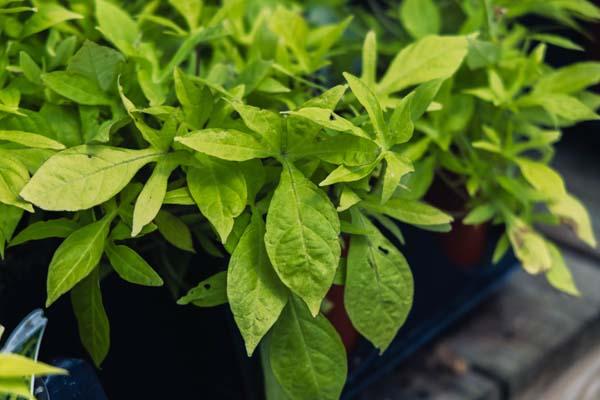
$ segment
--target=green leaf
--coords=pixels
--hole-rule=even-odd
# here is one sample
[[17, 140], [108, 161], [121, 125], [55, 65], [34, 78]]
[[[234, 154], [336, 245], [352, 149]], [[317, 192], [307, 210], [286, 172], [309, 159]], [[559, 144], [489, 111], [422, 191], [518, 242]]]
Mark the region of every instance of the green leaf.
[[49, 2], [40, 2], [37, 8], [37, 12], [32, 15], [29, 19], [25, 21], [21, 35], [24, 38], [45, 30], [63, 22], [70, 20], [85, 18], [79, 14], [66, 9], [58, 4]]
[[199, 307], [212, 307], [228, 303], [227, 292], [227, 272], [223, 271], [213, 275], [199, 283], [196, 287], [190, 290], [187, 295], [178, 300], [177, 304], [182, 305], [193, 304]]
[[310, 157], [317, 157], [326, 162], [337, 165], [358, 166], [372, 163], [376, 161], [380, 153], [380, 149], [378, 145], [370, 140], [367, 140], [356, 136], [343, 134], [331, 137], [319, 138], [313, 141], [303, 143], [298, 146], [288, 153], [287, 155], [299, 158]]
[[170, 243], [174, 246], [182, 250], [194, 253], [195, 251], [193, 245], [192, 236], [188, 227], [181, 219], [166, 211], [160, 210], [156, 216], [154, 221], [156, 224], [161, 235]]
[[22, 50], [19, 54], [19, 63], [25, 77], [31, 82], [37, 84], [42, 84], [42, 81], [40, 77], [42, 73], [41, 69], [31, 57], [29, 54]]
[[414, 96], [414, 92], [403, 98], [399, 105], [394, 110], [389, 120], [386, 138], [388, 145], [392, 146], [398, 144], [406, 143], [412, 137], [414, 130], [414, 126], [411, 108], [412, 100]]
[[71, 299], [75, 315], [77, 318], [80, 337], [83, 344], [97, 367], [99, 368], [106, 357], [110, 347], [110, 327], [108, 318], [103, 304], [100, 286], [100, 278], [97, 268], [92, 273], [78, 284], [71, 293]]
[[325, 128], [331, 129], [340, 132], [346, 132], [362, 138], [371, 139], [371, 137], [365, 131], [358, 127], [348, 120], [336, 114], [329, 109], [314, 107], [305, 107], [289, 113], [289, 114], [303, 118], [313, 122]]
[[377, 200], [364, 200], [361, 204], [366, 210], [384, 214], [399, 221], [418, 226], [432, 226], [448, 224], [453, 221], [453, 218], [436, 208], [422, 202], [413, 200], [398, 198], [393, 198], [384, 204], [380, 204]]
[[175, 189], [167, 192], [164, 197], [163, 204], [180, 205], [194, 205], [195, 203], [187, 187], [188, 186]]
[[362, 69], [361, 80], [370, 88], [374, 88], [377, 76], [377, 38], [375, 32], [371, 30], [366, 34], [362, 50]]
[[231, 257], [227, 277], [227, 294], [230, 306], [239, 329], [244, 339], [248, 356], [252, 354], [262, 338], [277, 320], [288, 300], [288, 292], [275, 273], [267, 255], [264, 242], [265, 228], [261, 215], [253, 214], [252, 219], [238, 243]]
[[410, 86], [436, 79], [445, 79], [453, 75], [461, 64], [467, 53], [467, 39], [462, 36], [428, 36], [402, 49], [392, 61], [387, 71], [377, 86], [377, 92], [383, 94], [392, 94]]
[[161, 155], [160, 151], [154, 149], [134, 150], [97, 145], [84, 145], [71, 148], [52, 156], [36, 173], [20, 193], [21, 197], [43, 209], [57, 211], [61, 210], [74, 211], [90, 208], [110, 199], [124, 188], [138, 171], [146, 164], [157, 160]]
[[281, 149], [281, 138], [283, 127], [281, 117], [272, 111], [268, 110], [263, 110], [255, 107], [242, 104], [243, 103], [235, 102], [231, 104], [240, 115], [248, 128], [262, 136], [266, 142], [270, 144], [271, 148], [274, 152], [279, 153]]
[[199, 0], [169, 0], [169, 2], [184, 18], [190, 30], [196, 29], [198, 18], [200, 17], [203, 7], [203, 1]]
[[577, 287], [571, 272], [567, 266], [559, 249], [554, 245], [547, 242], [547, 244], [552, 260], [551, 268], [546, 273], [546, 278], [551, 285], [559, 290], [574, 296], [581, 296], [581, 294]]
[[242, 213], [247, 203], [247, 189], [244, 177], [238, 168], [233, 163], [206, 157], [198, 157], [199, 166], [190, 168], [187, 173], [188, 187], [193, 198], [201, 212], [213, 225], [223, 243], [225, 243], [234, 223], [234, 218]]
[[109, 92], [114, 92], [117, 87], [117, 78], [121, 66], [124, 62], [124, 57], [118, 52], [108, 47], [98, 45], [93, 42], [86, 40], [78, 51], [71, 57], [66, 71], [83, 76], [93, 81], [102, 91]]
[[0, 378], [10, 378], [36, 376], [42, 376], [58, 374], [68, 374], [65, 370], [32, 360], [21, 355], [8, 353], [0, 353]]
[[176, 68], [174, 71], [174, 77], [175, 91], [179, 102], [182, 106], [186, 122], [194, 129], [201, 129], [209, 118], [214, 106], [214, 100], [209, 88], [204, 85], [200, 85], [192, 80], [180, 70]]
[[382, 203], [386, 203], [394, 194], [397, 188], [399, 187], [401, 178], [406, 174], [414, 171], [412, 164], [407, 160], [402, 158], [392, 151], [388, 151], [384, 157], [386, 161], [383, 179], [381, 201]]
[[17, 207], [6, 205], [0, 203], [0, 254], [1, 258], [4, 258], [5, 243], [11, 239], [14, 232], [23, 214], [23, 210]]
[[286, 286], [306, 302], [314, 316], [318, 314], [321, 302], [331, 285], [337, 268], [341, 252], [339, 240], [340, 226], [336, 211], [326, 194], [305, 177], [290, 163], [284, 165], [279, 182], [270, 204], [267, 216], [265, 243], [269, 257], [277, 273]]
[[530, 184], [541, 193], [550, 198], [560, 198], [566, 196], [566, 190], [563, 179], [555, 170], [543, 163], [529, 160], [524, 158], [519, 158], [517, 161], [523, 175]]
[[529, 226], [521, 220], [516, 218], [508, 222], [507, 229], [508, 236], [513, 249], [517, 257], [522, 263], [524, 269], [531, 274], [537, 274], [541, 272], [548, 271], [552, 266], [553, 262], [551, 253], [543, 237], [536, 232]]
[[326, 318], [320, 314], [314, 319], [304, 304], [299, 300], [293, 297], [288, 303], [274, 327], [270, 339], [269, 355], [272, 371], [277, 381], [285, 393], [292, 399], [308, 399], [335, 400], [339, 399], [347, 375], [347, 362], [345, 349], [336, 331]]
[[19, 197], [19, 193], [25, 185], [29, 179], [29, 174], [25, 166], [17, 160], [10, 157], [0, 158], [0, 203], [15, 206], [33, 213], [33, 208], [30, 203], [25, 202]]
[[400, 10], [400, 19], [403, 25], [413, 38], [419, 39], [425, 36], [439, 33], [441, 28], [441, 19], [440, 12], [436, 4], [433, 0], [405, 0], [401, 3]]
[[11, 247], [25, 243], [29, 241], [50, 238], [66, 238], [80, 226], [75, 221], [64, 218], [60, 218], [46, 221], [41, 221], [31, 224], [18, 233], [10, 242], [9, 247]]
[[66, 148], [62, 143], [47, 137], [39, 134], [15, 130], [0, 130], [0, 140], [20, 144], [27, 147], [36, 148], [58, 150], [62, 150]]
[[185, 136], [176, 137], [175, 141], [180, 143], [192, 149], [205, 154], [225, 160], [236, 161], [244, 161], [256, 158], [266, 158], [274, 155], [272, 150], [268, 144], [261, 141], [262, 138], [257, 138], [252, 134], [233, 129], [205, 129], [203, 130], [195, 131]]
[[348, 186], [344, 185], [342, 188], [342, 191], [340, 195], [339, 206], [337, 207], [337, 211], [340, 212], [347, 210], [353, 206], [357, 204], [362, 201], [361, 197], [352, 190]]
[[543, 76], [537, 83], [534, 88], [534, 94], [553, 94], [557, 93], [570, 94], [576, 93], [590, 86], [600, 83], [600, 62], [581, 62], [561, 68]]
[[584, 51], [584, 48], [567, 38], [557, 35], [552, 34], [538, 33], [540, 34], [535, 34], [531, 36], [532, 39], [566, 49], [580, 51]]
[[157, 163], [150, 177], [137, 198], [134, 208], [131, 237], [137, 236], [146, 225], [153, 221], [162, 206], [167, 190], [168, 179], [173, 171], [178, 165], [170, 160], [164, 160]]
[[497, 211], [495, 206], [491, 203], [487, 203], [478, 206], [471, 210], [463, 220], [463, 223], [467, 225], [476, 225], [481, 224], [488, 221], [494, 217]]
[[353, 213], [353, 223], [357, 219], [360, 224], [374, 233], [367, 236], [352, 236], [349, 245], [344, 297], [344, 304], [352, 323], [357, 330], [383, 352], [387, 348], [406, 319], [412, 306], [414, 290], [412, 274], [405, 258], [365, 217], [358, 213]]
[[48, 307], [62, 295], [70, 290], [78, 283], [90, 274], [98, 264], [100, 260], [104, 250], [105, 241], [108, 235], [110, 224], [114, 214], [108, 214], [100, 220], [80, 228], [69, 235], [65, 241], [63, 241], [54, 254], [49, 267], [47, 282], [47, 297], [46, 306]]
[[380, 156], [375, 160], [367, 164], [355, 166], [349, 166], [341, 165], [333, 171], [322, 181], [318, 185], [322, 187], [345, 182], [354, 182], [365, 178], [371, 174], [378, 165], [381, 158]]
[[64, 71], [54, 71], [56, 72], [45, 73], [41, 75], [41, 79], [46, 86], [57, 93], [79, 104], [88, 105], [111, 105], [114, 101], [104, 93], [97, 83], [82, 75]]
[[368, 113], [371, 122], [375, 130], [377, 138], [382, 142], [385, 137], [386, 128], [382, 110], [378, 100], [374, 93], [369, 88], [366, 84], [356, 77], [348, 73], [343, 73], [344, 77], [348, 83], [353, 93]]
[[96, 16], [99, 25], [99, 29], [106, 38], [125, 54], [129, 56], [136, 54], [134, 44], [138, 41], [139, 33], [136, 22], [123, 10], [111, 2], [104, 0], [96, 0]]
[[17, 396], [21, 396], [18, 398], [24, 398], [28, 400], [37, 400], [31, 393], [30, 383], [29, 379], [25, 378], [7, 378], [5, 379], [0, 379], [0, 394], [3, 394]]
[[585, 207], [579, 200], [572, 196], [567, 194], [555, 200], [548, 205], [550, 211], [555, 215], [559, 217], [561, 221], [571, 228], [579, 238], [589, 245], [590, 247], [595, 248], [597, 244], [592, 226], [590, 217]]
[[108, 243], [105, 248], [105, 251], [110, 263], [119, 276], [123, 279], [131, 283], [147, 286], [163, 286], [163, 281], [161, 278], [147, 262], [136, 252], [127, 246]]
[[567, 120], [575, 122], [587, 120], [599, 120], [600, 116], [575, 97], [563, 94], [552, 94], [539, 92], [520, 98], [517, 102], [517, 104], [524, 107], [537, 106], [543, 107], [547, 112], [556, 117], [563, 118]]

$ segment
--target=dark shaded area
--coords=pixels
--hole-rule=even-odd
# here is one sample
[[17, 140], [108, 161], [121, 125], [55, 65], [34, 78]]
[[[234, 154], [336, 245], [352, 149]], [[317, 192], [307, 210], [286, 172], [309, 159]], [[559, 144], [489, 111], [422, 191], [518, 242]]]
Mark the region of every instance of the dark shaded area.
[[[207, 398], [216, 399], [242, 399], [255, 400], [263, 398], [258, 357], [247, 359], [240, 337], [227, 306], [206, 309], [190, 306], [179, 306], [167, 288], [148, 288], [129, 284], [113, 274], [102, 281], [105, 307], [111, 324], [111, 351], [98, 373], [109, 399]], [[10, 250], [8, 259], [0, 264], [0, 319], [9, 333], [27, 313], [36, 308], [43, 308], [46, 291], [45, 285], [47, 266], [56, 243], [48, 242]], [[64, 296], [46, 311], [49, 322], [42, 345], [40, 358], [46, 361], [64, 357], [89, 359], [80, 342], [75, 318], [72, 311], [69, 296]], [[219, 260], [196, 256], [191, 262], [206, 274], [219, 265]]]

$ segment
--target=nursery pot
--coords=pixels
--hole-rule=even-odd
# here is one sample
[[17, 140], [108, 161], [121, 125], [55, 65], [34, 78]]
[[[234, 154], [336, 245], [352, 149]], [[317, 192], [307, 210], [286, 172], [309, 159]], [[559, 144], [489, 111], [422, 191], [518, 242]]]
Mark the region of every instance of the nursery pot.
[[469, 196], [463, 183], [455, 184], [451, 182], [456, 179], [456, 175], [447, 171], [439, 170], [425, 198], [432, 205], [450, 214], [455, 218], [450, 232], [437, 234], [438, 242], [442, 252], [455, 267], [468, 270], [480, 265], [485, 255], [488, 239], [489, 224], [471, 225], [466, 225], [462, 222], [468, 211], [467, 203]]

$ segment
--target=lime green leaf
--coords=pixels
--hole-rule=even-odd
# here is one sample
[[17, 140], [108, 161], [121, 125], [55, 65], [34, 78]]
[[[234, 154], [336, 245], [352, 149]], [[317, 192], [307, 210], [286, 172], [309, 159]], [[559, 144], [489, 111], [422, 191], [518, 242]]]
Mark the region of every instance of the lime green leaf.
[[314, 319], [304, 304], [296, 298], [292, 298], [284, 309], [270, 336], [270, 363], [274, 376], [285, 393], [292, 399], [309, 399], [332, 400], [339, 399], [347, 375], [347, 363], [345, 349], [336, 331], [326, 318], [320, 314]]
[[161, 235], [170, 243], [174, 246], [182, 250], [194, 253], [194, 250], [191, 232], [186, 224], [181, 219], [166, 211], [160, 210], [156, 216], [154, 221], [156, 224]]
[[463, 223], [467, 225], [477, 225], [488, 221], [494, 217], [497, 211], [493, 204], [488, 203], [476, 207], [468, 213], [466, 217], [463, 219]]
[[57, 71], [46, 73], [41, 76], [43, 83], [49, 88], [59, 94], [79, 104], [88, 105], [109, 105], [113, 102], [102, 90], [97, 83], [82, 75], [64, 71]]
[[235, 110], [239, 113], [247, 127], [253, 131], [261, 135], [270, 145], [273, 151], [279, 153], [281, 149], [281, 136], [283, 129], [281, 117], [272, 111], [268, 110], [264, 110], [237, 102], [232, 103]]
[[343, 73], [344, 77], [348, 83], [352, 91], [367, 112], [374, 128], [378, 139], [381, 141], [384, 140], [386, 128], [382, 110], [378, 100], [374, 93], [370, 90], [368, 86], [358, 78], [348, 73]]
[[62, 143], [39, 134], [15, 130], [0, 130], [0, 140], [7, 141], [20, 144], [27, 147], [36, 148], [58, 150], [62, 150], [66, 148]]
[[147, 262], [136, 252], [127, 246], [108, 243], [105, 248], [106, 255], [114, 269], [121, 278], [131, 283], [147, 286], [163, 286], [163, 281], [161, 278]]
[[199, 0], [169, 0], [169, 2], [184, 18], [190, 30], [192, 30], [197, 27], [198, 19], [200, 17], [203, 7], [203, 1]]
[[107, 315], [103, 305], [99, 274], [97, 269], [96, 269], [76, 286], [71, 293], [71, 299], [75, 316], [77, 317], [79, 333], [83, 344], [97, 367], [99, 367], [106, 357], [110, 347], [110, 327]]
[[453, 218], [436, 208], [422, 202], [413, 200], [398, 198], [393, 198], [384, 204], [380, 204], [380, 202], [375, 200], [365, 200], [361, 204], [366, 210], [384, 214], [399, 221], [418, 226], [428, 226], [443, 225], [452, 222]]
[[125, 54], [129, 56], [136, 54], [134, 45], [137, 41], [139, 37], [139, 32], [136, 22], [123, 10], [116, 5], [106, 0], [96, 0], [96, 16], [99, 25], [99, 29], [106, 38]]
[[555, 170], [543, 163], [522, 158], [518, 158], [517, 162], [523, 175], [532, 186], [546, 196], [553, 198], [560, 198], [566, 196], [566, 191], [563, 179]]
[[403, 25], [410, 34], [416, 39], [418, 39], [428, 35], [439, 33], [441, 26], [441, 19], [440, 12], [436, 4], [433, 0], [405, 0], [401, 3], [400, 10], [400, 18]]
[[386, 162], [383, 178], [381, 202], [386, 203], [393, 195], [400, 184], [401, 178], [406, 174], [414, 171], [412, 164], [407, 160], [402, 158], [392, 151], [388, 151], [384, 157]]
[[25, 228], [14, 237], [10, 242], [10, 247], [25, 243], [29, 241], [50, 238], [66, 238], [77, 229], [79, 225], [74, 221], [65, 218], [53, 219], [55, 220], [41, 221], [37, 222], [30, 225]]
[[189, 190], [199, 209], [215, 228], [222, 242], [225, 243], [234, 223], [234, 218], [242, 213], [247, 203], [247, 186], [243, 175], [235, 164], [228, 162], [207, 157], [201, 157], [197, 167], [193, 167], [188, 170], [187, 177]]
[[5, 243], [11, 239], [14, 232], [23, 214], [23, 210], [17, 207], [6, 205], [0, 203], [0, 254], [1, 258], [4, 258]]
[[387, 71], [377, 86], [377, 92], [383, 94], [390, 94], [401, 90], [407, 87], [436, 79], [445, 79], [453, 75], [461, 64], [467, 53], [467, 41], [465, 37], [459, 36], [428, 36], [404, 48], [392, 61]]
[[201, 129], [209, 118], [214, 106], [214, 99], [209, 89], [205, 85], [201, 85], [193, 81], [180, 70], [177, 67], [174, 71], [174, 82], [176, 95], [183, 109], [185, 120], [193, 129]]
[[29, 19], [25, 21], [21, 35], [24, 38], [45, 30], [56, 25], [69, 20], [85, 18], [79, 14], [66, 9], [58, 4], [49, 2], [42, 2], [38, 4], [37, 11]]
[[410, 311], [413, 299], [414, 289], [412, 274], [405, 258], [366, 218], [358, 213], [353, 213], [353, 220], [370, 230], [372, 234], [368, 236], [352, 236], [349, 247], [344, 297], [345, 307], [354, 326], [359, 332], [373, 343], [382, 353], [387, 348], [406, 319]]
[[273, 156], [273, 152], [269, 145], [261, 142], [262, 138], [253, 136], [252, 134], [233, 129], [206, 129], [195, 131], [185, 136], [176, 137], [175, 141], [183, 144], [188, 147], [197, 151], [208, 155], [226, 160], [235, 161], [244, 161], [256, 158], [264, 158]]
[[275, 273], [267, 255], [264, 242], [265, 228], [261, 215], [253, 214], [251, 222], [246, 228], [235, 249], [230, 260], [227, 278], [227, 292], [230, 306], [237, 324], [244, 339], [248, 355], [252, 354], [262, 338], [276, 321], [288, 300], [288, 292]]
[[362, 52], [362, 71], [361, 80], [370, 88], [374, 88], [377, 72], [377, 39], [374, 31], [369, 31], [365, 37]]
[[157, 163], [150, 177], [144, 186], [137, 199], [134, 207], [132, 229], [131, 236], [134, 237], [140, 233], [143, 227], [150, 223], [157, 215], [163, 203], [167, 188], [168, 180], [172, 172], [178, 165], [169, 160], [164, 160]]
[[0, 380], [0, 395], [4, 394], [11, 395], [15, 395], [30, 400], [37, 400], [31, 393], [29, 379], [25, 378], [4, 378]]
[[183, 205], [194, 205], [195, 203], [187, 187], [182, 187], [180, 188], [171, 190], [166, 193], [162, 204]]
[[291, 112], [289, 114], [307, 119], [325, 128], [331, 129], [340, 132], [347, 132], [359, 137], [370, 139], [371, 136], [348, 120], [336, 114], [332, 110], [316, 107], [305, 107]]
[[4, 378], [27, 377], [32, 375], [37, 376], [41, 376], [59, 374], [67, 374], [65, 370], [47, 365], [43, 363], [32, 360], [21, 355], [8, 353], [0, 353], [0, 378]]
[[559, 249], [553, 244], [546, 242], [552, 259], [552, 266], [546, 273], [546, 278], [551, 285], [559, 290], [574, 296], [580, 296], [581, 294], [577, 287], [571, 272], [567, 266]]
[[182, 305], [193, 304], [199, 307], [213, 307], [219, 305], [228, 303], [227, 292], [227, 272], [223, 271], [213, 275], [199, 283], [196, 287], [190, 290], [185, 296], [178, 300], [177, 304]]
[[341, 165], [333, 171], [322, 181], [318, 185], [322, 187], [345, 182], [354, 182], [362, 179], [370, 175], [378, 165], [381, 157], [378, 157], [377, 159], [367, 164], [354, 166], [349, 166]]
[[292, 165], [286, 164], [281, 174], [280, 182], [272, 198], [267, 217], [265, 244], [270, 259], [281, 280], [308, 305], [313, 315], [318, 315], [321, 302], [332, 283], [341, 253], [339, 238], [340, 227], [337, 213], [326, 194], [305, 177]]
[[543, 76], [537, 83], [534, 88], [534, 94], [553, 94], [557, 93], [572, 94], [580, 91], [590, 86], [600, 83], [600, 62], [581, 62], [561, 68]]
[[19, 54], [20, 66], [22, 70], [25, 77], [31, 82], [38, 84], [42, 84], [42, 81], [40, 77], [43, 71], [40, 68], [27, 52], [21, 51]]
[[552, 256], [544, 238], [521, 220], [515, 219], [508, 223], [507, 230], [508, 236], [513, 249], [517, 257], [522, 263], [525, 270], [531, 274], [537, 274], [549, 270], [553, 264]]
[[540, 34], [535, 34], [531, 36], [532, 39], [559, 47], [571, 50], [584, 51], [584, 48], [567, 38], [557, 35], [552, 34], [538, 33]]
[[48, 307], [62, 295], [67, 292], [83, 279], [91, 273], [98, 264], [100, 260], [104, 250], [105, 241], [108, 235], [109, 229], [113, 217], [110, 213], [98, 221], [85, 226], [75, 231], [64, 240], [54, 254], [48, 270], [47, 287], [48, 292], [46, 306]]
[[19, 193], [29, 180], [29, 174], [26, 167], [17, 160], [9, 157], [0, 158], [0, 203], [15, 206], [33, 213], [33, 207], [28, 203], [24, 201], [19, 197]]
[[594, 249], [597, 244], [589, 215], [583, 204], [579, 200], [572, 196], [567, 194], [550, 203], [548, 206], [552, 213], [560, 218], [562, 222], [571, 227], [578, 237]]
[[124, 57], [118, 52], [108, 47], [98, 45], [93, 42], [86, 40], [78, 51], [71, 58], [67, 67], [67, 71], [72, 73], [81, 75], [93, 81], [102, 90], [106, 92], [114, 92], [116, 88], [117, 78], [120, 68], [124, 61]]
[[20, 193], [21, 197], [45, 210], [59, 210], [74, 211], [91, 208], [111, 198], [121, 190], [145, 164], [157, 160], [161, 155], [160, 151], [154, 149], [134, 150], [97, 145], [85, 145], [71, 148], [56, 154], [46, 161]]
[[345, 185], [342, 187], [342, 191], [340, 195], [339, 206], [337, 207], [337, 211], [340, 212], [347, 210], [353, 206], [357, 204], [362, 200], [358, 194], [357, 194], [351, 189]]

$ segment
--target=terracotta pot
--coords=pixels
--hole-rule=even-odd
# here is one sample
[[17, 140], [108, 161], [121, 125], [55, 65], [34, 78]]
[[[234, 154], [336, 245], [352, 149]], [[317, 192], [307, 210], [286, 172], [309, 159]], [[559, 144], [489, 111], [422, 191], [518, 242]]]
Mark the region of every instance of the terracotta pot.
[[327, 312], [326, 316], [330, 321], [339, 334], [348, 354], [350, 354], [356, 347], [360, 338], [360, 334], [353, 326], [344, 306], [344, 286], [333, 285], [327, 295], [327, 299], [331, 302], [332, 308]]
[[[360, 338], [360, 334], [354, 327], [345, 309], [344, 302], [344, 286], [333, 285], [330, 289], [326, 297], [332, 307], [326, 312], [326, 316], [332, 324], [339, 334], [348, 354], [350, 354], [356, 347]], [[344, 245], [342, 249], [342, 256], [346, 258], [350, 243], [349, 236], [343, 236]]]
[[467, 203], [469, 197], [465, 187], [460, 183], [454, 184], [450, 183], [458, 177], [448, 171], [439, 171], [425, 198], [429, 203], [454, 216], [455, 220], [452, 224], [452, 230], [447, 233], [441, 233], [437, 235], [442, 250], [453, 265], [462, 269], [471, 269], [481, 263], [485, 255], [487, 245], [489, 224], [475, 225], [465, 225], [461, 222], [468, 212]]

